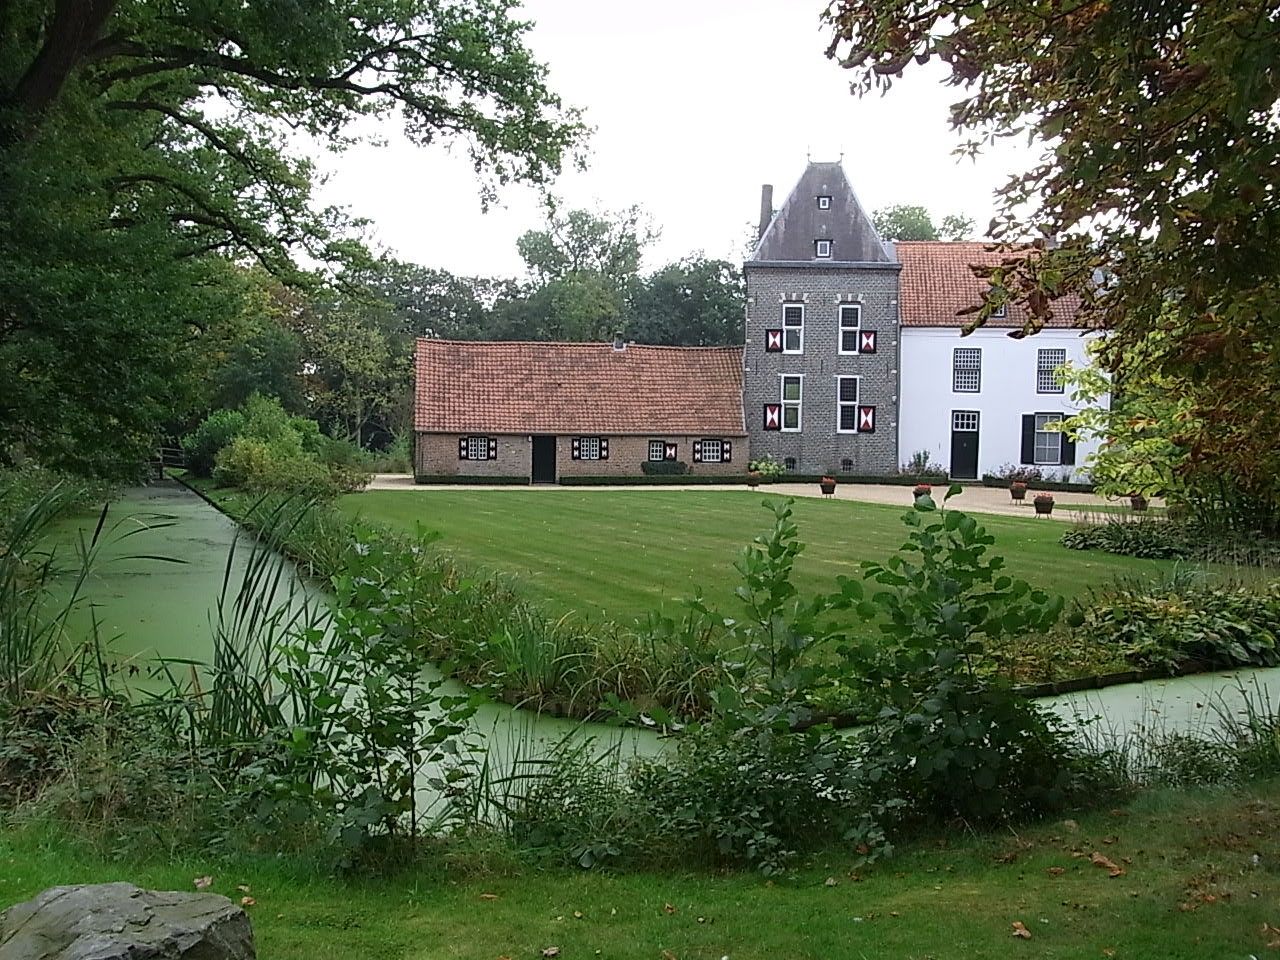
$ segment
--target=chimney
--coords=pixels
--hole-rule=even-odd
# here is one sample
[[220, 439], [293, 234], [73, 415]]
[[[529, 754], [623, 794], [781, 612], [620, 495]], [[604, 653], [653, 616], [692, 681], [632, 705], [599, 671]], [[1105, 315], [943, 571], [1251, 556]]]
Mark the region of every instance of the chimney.
[[623, 338], [623, 333], [620, 331], [615, 334], [613, 342], [613, 349], [616, 351], [624, 351], [626, 348], [626, 344]]
[[773, 187], [769, 184], [763, 184], [761, 191], [761, 197], [760, 216], [757, 235], [757, 239], [761, 238], [765, 232], [773, 216], [773, 208], [772, 201]]

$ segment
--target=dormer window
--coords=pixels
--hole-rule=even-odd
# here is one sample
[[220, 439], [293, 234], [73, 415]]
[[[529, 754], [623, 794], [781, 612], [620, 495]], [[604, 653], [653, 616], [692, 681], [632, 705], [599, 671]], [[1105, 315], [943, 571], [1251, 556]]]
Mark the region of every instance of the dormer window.
[[1000, 304], [992, 309], [990, 316], [994, 319], [1004, 319], [1007, 315], [1006, 304]]
[[831, 206], [831, 202], [832, 198], [829, 196], [817, 196], [817, 205], [819, 210], [829, 210]]
[[832, 257], [832, 241], [820, 239], [815, 241], [815, 254], [816, 258], [823, 258], [828, 259]]

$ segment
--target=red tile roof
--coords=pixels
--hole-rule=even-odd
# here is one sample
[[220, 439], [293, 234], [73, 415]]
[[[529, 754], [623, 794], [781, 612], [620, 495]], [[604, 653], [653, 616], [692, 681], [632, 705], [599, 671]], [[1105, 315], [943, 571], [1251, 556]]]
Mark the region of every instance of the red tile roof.
[[[992, 245], [981, 242], [922, 242], [896, 242], [897, 257], [902, 266], [900, 276], [900, 317], [902, 326], [960, 326], [972, 319], [972, 315], [957, 316], [958, 312], [979, 303], [987, 286], [986, 280], [974, 276], [970, 265], [997, 265], [1010, 253], [987, 249]], [[1053, 303], [1054, 317], [1044, 326], [1069, 328], [1074, 327], [1079, 298], [1071, 294]], [[1017, 328], [1024, 324], [1027, 315], [1020, 305], [1009, 304], [1005, 318], [990, 318], [987, 327]]]
[[418, 339], [416, 349], [415, 431], [424, 432], [675, 434], [744, 435], [741, 347], [671, 347], [628, 344], [625, 350], [615, 351], [610, 343], [520, 342], [489, 342]]

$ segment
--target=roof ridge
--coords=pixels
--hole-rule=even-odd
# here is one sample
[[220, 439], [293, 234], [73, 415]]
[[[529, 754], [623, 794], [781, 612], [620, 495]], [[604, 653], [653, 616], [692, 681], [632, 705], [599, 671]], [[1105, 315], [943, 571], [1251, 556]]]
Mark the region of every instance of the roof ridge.
[[[416, 337], [414, 342], [448, 345], [454, 344], [480, 346], [557, 346], [613, 348], [612, 341], [527, 340], [479, 340], [424, 337]], [[629, 341], [625, 344], [628, 349], [637, 348], [657, 350], [697, 351], [724, 350], [741, 350], [743, 345], [671, 345], [639, 343]]]

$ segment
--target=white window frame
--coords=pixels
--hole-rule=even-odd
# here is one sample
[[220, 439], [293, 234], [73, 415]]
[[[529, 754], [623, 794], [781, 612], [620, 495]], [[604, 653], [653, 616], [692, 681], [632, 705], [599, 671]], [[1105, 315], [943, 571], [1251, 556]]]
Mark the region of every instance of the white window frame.
[[1004, 319], [1007, 315], [1007, 304], [1001, 304], [994, 307], [990, 315], [994, 319]]
[[466, 438], [467, 459], [485, 461], [489, 460], [489, 436], [469, 435]]
[[[666, 448], [666, 441], [652, 439], [648, 441], [648, 462], [657, 462], [665, 460]], [[655, 457], [655, 449], [657, 453]]]
[[[781, 374], [780, 379], [780, 430], [784, 432], [801, 432], [803, 425], [803, 410], [804, 374]], [[788, 379], [796, 379], [799, 389], [797, 399], [786, 399], [786, 384]], [[793, 428], [786, 425], [788, 408], [796, 408], [796, 424]]]
[[[1064, 394], [1065, 386], [1057, 380], [1056, 370], [1067, 362], [1067, 350], [1063, 348], [1039, 348], [1037, 352], [1036, 365], [1036, 394]], [[1053, 355], [1062, 357], [1055, 363], [1049, 363], [1046, 370], [1046, 355]], [[1045, 376], [1049, 378], [1047, 382]]]
[[[953, 381], [952, 392], [957, 393], [981, 393], [982, 356], [982, 347], [954, 347], [953, 352]], [[961, 386], [960, 377], [961, 373], [968, 374], [976, 374], [974, 387]], [[959, 362], [962, 354], [967, 358], [971, 357], [976, 358], [976, 364], [972, 366], [962, 366]]]
[[[858, 303], [841, 303], [838, 307], [838, 324], [837, 337], [838, 355], [855, 355], [859, 353], [861, 332], [861, 313], [862, 305]], [[852, 334], [854, 349], [845, 349], [845, 337], [847, 331]], [[846, 311], [854, 316], [854, 326], [846, 326]]]
[[[700, 457], [702, 463], [719, 463], [723, 462], [723, 440], [716, 438], [701, 438]], [[711, 455], [711, 451], [714, 451], [714, 456]]]
[[[782, 320], [783, 354], [803, 355], [805, 316], [806, 312], [804, 302], [783, 302], [782, 307]], [[791, 309], [799, 309], [799, 324], [787, 324], [787, 312]], [[788, 348], [788, 331], [795, 331], [797, 345], [795, 349]]]
[[817, 197], [817, 205], [819, 210], [829, 210], [831, 206], [832, 197], [828, 195], [821, 195]]
[[828, 239], [815, 239], [815, 259], [832, 259], [833, 242]]
[[952, 410], [952, 432], [978, 432], [980, 425], [980, 412], [971, 410]]
[[[860, 403], [860, 376], [836, 376], [836, 432], [843, 434], [853, 434], [858, 432], [858, 407]], [[850, 401], [842, 400], [842, 383], [847, 380], [855, 381], [854, 399]], [[842, 414], [845, 408], [851, 408], [853, 412], [852, 421], [854, 425], [851, 429], [842, 427]]]
[[601, 438], [598, 436], [582, 436], [578, 438], [579, 454], [577, 459], [584, 460], [597, 461], [601, 459]]
[[[1035, 414], [1035, 427], [1033, 441], [1033, 463], [1037, 465], [1061, 465], [1063, 431], [1042, 429], [1050, 423], [1061, 422], [1064, 418], [1064, 413], [1040, 412]], [[1051, 459], [1041, 459], [1040, 448], [1041, 435], [1053, 437], [1056, 442], [1056, 449]]]

